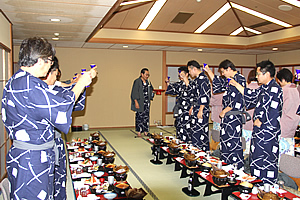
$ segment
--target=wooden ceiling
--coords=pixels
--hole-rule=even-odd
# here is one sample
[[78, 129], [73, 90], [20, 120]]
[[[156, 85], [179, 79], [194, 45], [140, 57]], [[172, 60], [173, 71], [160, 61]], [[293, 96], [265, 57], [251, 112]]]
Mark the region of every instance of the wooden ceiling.
[[[1, 0], [0, 6], [5, 15], [13, 22], [13, 33], [14, 43], [18, 45], [25, 37], [41, 36], [51, 40], [55, 32], [59, 33], [60, 40], [51, 42], [58, 47], [100, 48], [111, 49], [123, 49], [124, 45], [128, 45], [127, 49], [178, 51], [196, 51], [200, 48], [205, 52], [253, 54], [272, 53], [272, 48], [277, 47], [279, 52], [300, 49], [300, 34], [299, 30], [300, 20], [300, 8], [289, 4], [281, 0], [200, 0], [168, 0], [146, 30], [137, 31], [139, 26], [155, 2], [155, 0], [147, 2], [123, 6], [119, 6], [122, 0], [7, 0]], [[232, 2], [272, 17], [292, 25], [289, 29], [249, 14], [234, 8], [229, 9], [225, 14], [200, 34], [193, 32], [224, 5], [228, 2]], [[217, 41], [221, 39], [233, 41], [242, 38], [248, 38], [249, 42], [241, 44], [238, 42], [233, 45], [223, 45], [218, 42], [208, 44], [205, 39], [191, 42], [188, 37], [209, 37], [215, 37]], [[255, 42], [257, 35], [245, 30], [236, 36], [228, 36], [240, 26], [248, 27], [263, 33], [258, 37], [273, 38]], [[145, 41], [146, 37], [142, 39], [128, 37], [122, 32], [133, 35], [142, 32], [150, 35], [157, 34], [156, 38]], [[49, 21], [49, 17], [61, 18], [61, 22], [55, 23]], [[174, 40], [158, 36], [167, 34], [171, 36], [177, 34]], [[279, 10], [280, 5], [290, 6], [290, 11]], [[119, 36], [112, 35], [118, 30]], [[109, 36], [102, 36], [104, 31]], [[298, 33], [287, 34], [293, 31]]]

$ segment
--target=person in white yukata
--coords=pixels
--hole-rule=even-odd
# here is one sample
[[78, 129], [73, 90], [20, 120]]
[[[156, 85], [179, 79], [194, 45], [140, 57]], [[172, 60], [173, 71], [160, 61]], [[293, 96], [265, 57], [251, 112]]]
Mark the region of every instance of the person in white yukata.
[[214, 75], [209, 66], [204, 68], [208, 74], [212, 81], [213, 89], [213, 93], [219, 93], [224, 92], [222, 100], [222, 110], [219, 114], [221, 121], [220, 140], [221, 160], [229, 164], [237, 164], [238, 169], [244, 167], [244, 160], [242, 144], [242, 126], [245, 121], [244, 114], [243, 116], [245, 110], [243, 97], [238, 90], [234, 87], [228, 85], [228, 79], [234, 79], [245, 87], [246, 85], [246, 81], [245, 77], [236, 70], [235, 65], [231, 61], [226, 59], [219, 64], [219, 69], [222, 75], [220, 76]]
[[274, 184], [277, 182], [278, 172], [279, 141], [281, 132], [280, 123], [280, 119], [282, 114], [283, 100], [283, 94], [282, 89], [276, 82], [274, 78], [275, 74], [275, 66], [271, 61], [267, 60], [268, 61], [263, 61], [257, 64], [256, 75], [258, 82], [263, 85], [256, 89], [245, 88], [232, 79], [229, 84], [235, 86], [244, 96], [246, 106], [248, 109], [255, 107], [253, 118], [253, 128], [250, 151], [250, 165], [251, 175], [258, 177], [260, 179], [265, 183]]
[[190, 76], [195, 79], [193, 81], [189, 82], [188, 78], [182, 74], [181, 75], [186, 85], [188, 85], [188, 90], [191, 90], [190, 102], [192, 106], [189, 111], [190, 119], [190, 132], [191, 137], [192, 145], [204, 151], [210, 151], [209, 142], [209, 126], [208, 128], [209, 114], [210, 110], [209, 105], [211, 94], [211, 86], [208, 78], [205, 73], [201, 69], [200, 64], [194, 60], [190, 60], [187, 64]]
[[55, 51], [51, 44], [46, 40], [42, 38], [35, 37], [23, 40], [20, 47], [19, 58], [19, 64], [20, 68], [9, 80], [4, 88], [2, 102], [2, 118], [10, 139], [14, 142], [6, 157], [7, 170], [8, 178], [11, 184], [11, 188], [10, 199], [46, 200], [53, 198], [55, 152], [54, 154], [54, 126], [66, 134], [69, 130], [72, 120], [71, 116], [74, 105], [84, 88], [90, 84], [93, 77], [90, 71], [81, 76], [76, 85], [68, 94], [62, 96], [56, 95], [58, 93], [49, 89], [47, 84], [39, 78], [46, 76], [53, 61], [55, 55]]
[[279, 144], [279, 155], [283, 154], [287, 154], [293, 156], [294, 156], [294, 151], [295, 141], [294, 137], [300, 120], [300, 116], [296, 114], [297, 109], [300, 102], [299, 91], [298, 93], [297, 87], [293, 82], [293, 74], [289, 69], [285, 68], [278, 71], [276, 77], [278, 82], [282, 88], [283, 92], [283, 102], [282, 115], [280, 123], [281, 129], [281, 134]]

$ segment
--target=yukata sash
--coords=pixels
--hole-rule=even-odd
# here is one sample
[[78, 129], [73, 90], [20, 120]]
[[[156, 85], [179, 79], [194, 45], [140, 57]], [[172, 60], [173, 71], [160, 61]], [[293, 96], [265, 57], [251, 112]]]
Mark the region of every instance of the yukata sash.
[[[229, 111], [224, 115], [226, 116], [233, 115], [237, 115], [241, 114], [242, 116], [242, 124], [243, 124], [247, 123], [245, 122], [251, 120], [251, 117], [249, 113], [245, 111]], [[246, 119], [245, 117], [244, 115], [246, 115]]]
[[55, 164], [58, 164], [59, 156], [58, 148], [55, 143], [54, 140], [41, 144], [37, 145], [38, 144], [32, 144], [25, 142], [17, 140], [13, 140], [13, 144], [16, 148], [24, 150], [44, 150], [53, 148], [53, 149], [55, 153]]

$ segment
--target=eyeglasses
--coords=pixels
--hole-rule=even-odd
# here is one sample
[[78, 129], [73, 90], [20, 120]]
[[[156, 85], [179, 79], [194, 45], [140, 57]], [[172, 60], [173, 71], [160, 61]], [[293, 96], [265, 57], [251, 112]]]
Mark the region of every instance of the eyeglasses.
[[50, 61], [50, 65], [53, 65], [54, 61], [53, 62], [52, 58], [47, 58], [48, 61]]
[[151, 75], [149, 74], [145, 74], [147, 73], [143, 74], [148, 77]]

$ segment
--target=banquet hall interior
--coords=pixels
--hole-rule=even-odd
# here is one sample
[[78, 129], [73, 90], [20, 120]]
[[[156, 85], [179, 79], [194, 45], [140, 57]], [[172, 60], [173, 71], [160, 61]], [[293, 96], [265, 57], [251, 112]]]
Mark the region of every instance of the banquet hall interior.
[[[293, 0], [185, 0], [30, 0], [1, 0], [0, 5], [0, 60], [1, 100], [3, 88], [11, 76], [20, 68], [18, 64], [20, 46], [23, 39], [37, 36], [46, 38], [55, 48], [61, 71], [61, 81], [72, 80], [75, 73], [80, 73], [82, 68], [89, 69], [91, 64], [97, 64], [98, 75], [86, 89], [85, 109], [72, 114], [73, 121], [68, 134], [61, 135], [66, 144], [79, 139], [88, 139], [92, 133], [99, 133], [100, 140], [107, 141], [107, 150], [115, 152], [115, 164], [129, 167], [127, 180], [132, 188], [142, 188], [147, 194], [143, 199], [205, 199], [210, 200], [221, 199], [221, 193], [205, 196], [205, 184], [195, 188], [201, 194], [196, 197], [186, 195], [181, 189], [188, 186], [189, 177], [181, 178], [181, 171], [174, 171], [174, 163], [167, 165], [167, 159], [161, 159], [162, 164], [153, 164], [153, 144], [147, 135], [136, 139], [135, 120], [135, 112], [130, 110], [131, 101], [130, 97], [133, 81], [139, 77], [142, 68], [148, 68], [150, 75], [149, 80], [155, 89], [155, 95], [150, 107], [150, 133], [169, 137], [176, 135], [173, 113], [176, 97], [164, 94], [167, 88], [166, 77], [170, 77], [171, 84], [178, 81], [177, 68], [186, 65], [189, 60], [197, 60], [200, 64], [207, 63], [215, 75], [219, 75], [218, 66], [225, 59], [231, 60], [238, 71], [246, 77], [261, 60], [270, 60], [275, 64], [276, 72], [285, 67], [292, 72], [298, 87], [297, 72], [300, 68], [300, 2]], [[0, 125], [0, 182], [7, 177], [6, 162], [6, 155], [12, 143], [1, 120]], [[76, 196], [70, 170], [67, 166], [67, 200], [74, 200]], [[217, 149], [217, 143], [210, 137], [213, 150]], [[213, 129], [213, 122], [209, 120], [209, 130]], [[236, 197], [229, 196], [229, 200]], [[4, 199], [0, 194], [0, 200]]]

